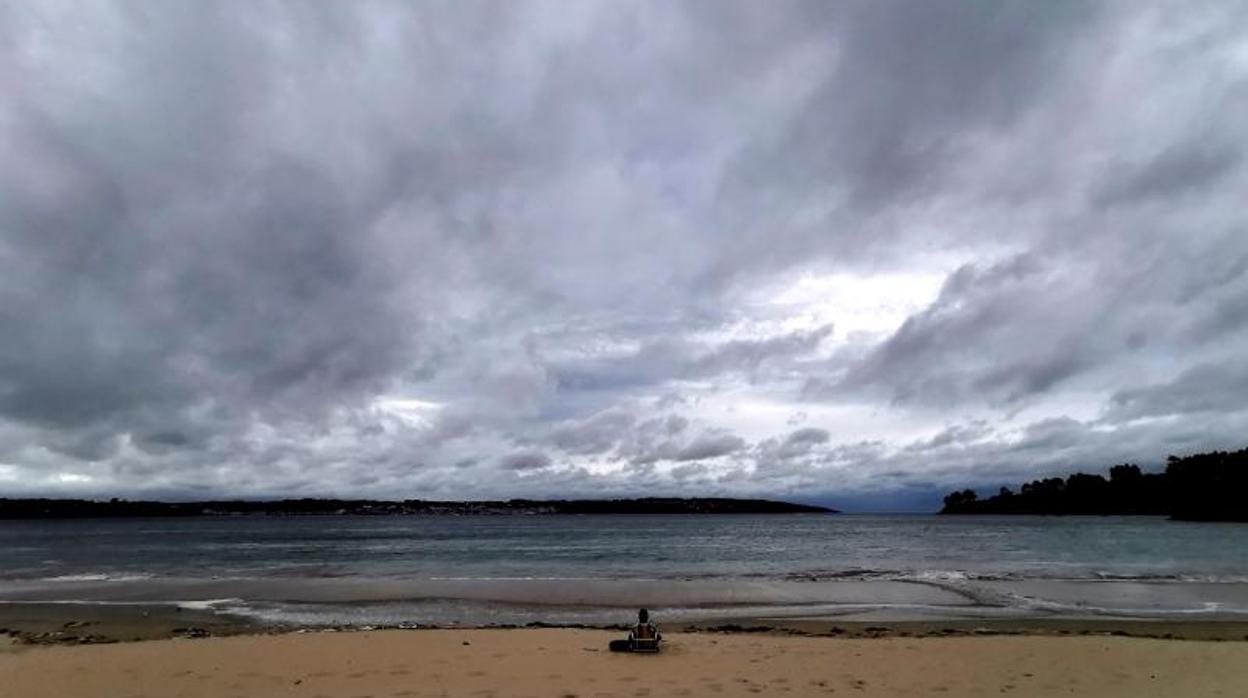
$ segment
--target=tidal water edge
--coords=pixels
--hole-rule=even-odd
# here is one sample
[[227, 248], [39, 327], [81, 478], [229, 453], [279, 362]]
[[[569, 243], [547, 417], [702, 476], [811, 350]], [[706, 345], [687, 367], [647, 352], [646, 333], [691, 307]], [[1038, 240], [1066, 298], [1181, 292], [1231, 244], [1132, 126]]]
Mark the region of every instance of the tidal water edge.
[[624, 609], [648, 605], [668, 620], [734, 617], [809, 617], [872, 620], [1077, 617], [1090, 616], [1162, 619], [1248, 619], [1248, 525], [1179, 523], [1152, 517], [985, 517], [842, 515], [580, 516], [211, 517], [180, 519], [0, 521], [0, 601], [117, 604], [169, 603], [278, 622], [306, 624], [429, 624], [602, 623], [617, 620]]

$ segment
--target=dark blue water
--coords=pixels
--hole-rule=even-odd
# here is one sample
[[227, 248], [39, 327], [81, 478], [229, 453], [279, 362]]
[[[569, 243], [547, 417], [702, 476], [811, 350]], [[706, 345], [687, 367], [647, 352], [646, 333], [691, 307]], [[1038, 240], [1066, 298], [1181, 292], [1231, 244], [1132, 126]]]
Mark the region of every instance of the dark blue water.
[[444, 619], [447, 612], [473, 620], [499, 617], [503, 606], [522, 617], [533, 605], [599, 608], [633, 605], [638, 597], [668, 609], [727, 608], [869, 613], [908, 608], [912, 612], [1006, 609], [1017, 612], [1248, 613], [1248, 525], [1177, 523], [1158, 518], [865, 516], [784, 515], [778, 516], [251, 517], [180, 519], [0, 522], [0, 600], [195, 601], [230, 599], [234, 607], [298, 608], [306, 614], [343, 614], [343, 605], [370, 606], [366, 619], [392, 618], [397, 611]]

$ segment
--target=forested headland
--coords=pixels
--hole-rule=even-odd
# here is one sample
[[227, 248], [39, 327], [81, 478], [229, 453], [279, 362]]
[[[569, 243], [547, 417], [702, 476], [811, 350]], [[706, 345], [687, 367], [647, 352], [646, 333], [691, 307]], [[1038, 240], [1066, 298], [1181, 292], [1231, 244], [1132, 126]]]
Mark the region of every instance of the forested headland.
[[982, 499], [971, 489], [953, 492], [944, 498], [943, 514], [1139, 515], [1166, 515], [1179, 520], [1206, 521], [1248, 521], [1248, 449], [1231, 452], [1217, 451], [1180, 457], [1170, 456], [1163, 472], [1149, 473], [1130, 463], [1110, 467], [1108, 478], [1099, 474], [1076, 473], [1063, 478], [1055, 477], [1025, 483], [1017, 492], [1003, 486], [997, 494]]

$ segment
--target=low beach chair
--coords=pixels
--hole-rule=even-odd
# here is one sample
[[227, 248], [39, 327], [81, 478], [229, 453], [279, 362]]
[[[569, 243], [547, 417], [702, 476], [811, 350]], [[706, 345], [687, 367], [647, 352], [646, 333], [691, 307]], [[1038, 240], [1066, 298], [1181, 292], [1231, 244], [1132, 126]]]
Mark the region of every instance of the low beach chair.
[[629, 638], [630, 649], [634, 652], [658, 652], [660, 644], [661, 637], [655, 625], [651, 623], [638, 623], [630, 633]]

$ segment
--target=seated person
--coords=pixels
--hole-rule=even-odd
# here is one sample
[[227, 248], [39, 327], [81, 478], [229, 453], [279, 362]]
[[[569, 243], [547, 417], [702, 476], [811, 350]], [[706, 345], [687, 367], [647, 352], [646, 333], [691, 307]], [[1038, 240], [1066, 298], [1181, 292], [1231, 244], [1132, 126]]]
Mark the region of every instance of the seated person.
[[638, 616], [638, 622], [631, 630], [627, 640], [610, 642], [611, 651], [653, 652], [658, 651], [661, 637], [656, 625], [649, 620], [649, 615], [647, 609], [640, 609]]

